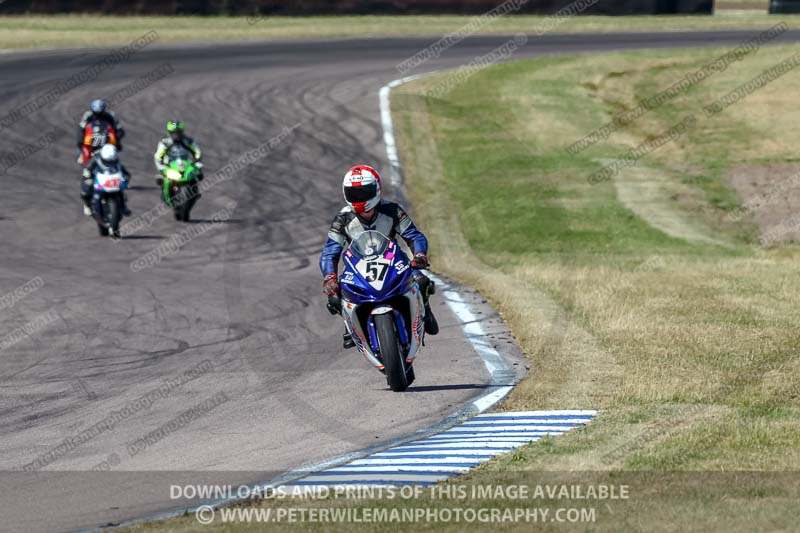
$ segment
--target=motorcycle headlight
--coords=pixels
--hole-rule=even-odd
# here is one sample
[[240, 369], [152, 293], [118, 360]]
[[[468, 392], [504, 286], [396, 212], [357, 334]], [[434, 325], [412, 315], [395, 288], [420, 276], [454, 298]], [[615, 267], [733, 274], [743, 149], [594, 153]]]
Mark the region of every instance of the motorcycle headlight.
[[179, 180], [182, 178], [182, 174], [178, 171], [174, 169], [168, 169], [166, 173], [166, 177], [171, 180]]

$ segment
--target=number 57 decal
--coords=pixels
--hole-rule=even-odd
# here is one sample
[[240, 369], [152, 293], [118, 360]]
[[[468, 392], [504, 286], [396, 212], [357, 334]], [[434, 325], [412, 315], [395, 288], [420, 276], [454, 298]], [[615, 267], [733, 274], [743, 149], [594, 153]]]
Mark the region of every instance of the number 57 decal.
[[383, 281], [386, 275], [389, 266], [385, 263], [379, 262], [371, 262], [366, 265], [366, 273], [365, 277], [367, 281], [371, 283], [377, 281]]

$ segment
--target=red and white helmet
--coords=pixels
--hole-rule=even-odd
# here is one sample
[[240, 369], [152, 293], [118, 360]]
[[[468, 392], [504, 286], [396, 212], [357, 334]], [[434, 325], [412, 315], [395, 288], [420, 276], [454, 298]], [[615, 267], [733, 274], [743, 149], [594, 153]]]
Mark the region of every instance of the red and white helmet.
[[344, 178], [343, 183], [343, 192], [345, 200], [353, 209], [357, 213], [363, 213], [374, 209], [380, 201], [381, 195], [381, 189], [380, 176], [376, 170], [369, 166], [365, 165], [357, 165], [349, 169]]

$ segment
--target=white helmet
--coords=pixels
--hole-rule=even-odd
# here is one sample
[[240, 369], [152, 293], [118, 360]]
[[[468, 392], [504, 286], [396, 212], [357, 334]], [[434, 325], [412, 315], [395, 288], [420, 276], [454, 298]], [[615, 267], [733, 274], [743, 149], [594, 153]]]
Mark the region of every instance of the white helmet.
[[346, 174], [343, 181], [343, 191], [346, 202], [352, 207], [355, 212], [360, 214], [374, 209], [380, 201], [381, 195], [381, 190], [380, 177], [377, 171], [371, 167], [366, 165], [358, 165], [351, 168]]
[[100, 158], [103, 163], [107, 165], [118, 161], [118, 151], [116, 147], [112, 144], [106, 144], [101, 148], [100, 153]]

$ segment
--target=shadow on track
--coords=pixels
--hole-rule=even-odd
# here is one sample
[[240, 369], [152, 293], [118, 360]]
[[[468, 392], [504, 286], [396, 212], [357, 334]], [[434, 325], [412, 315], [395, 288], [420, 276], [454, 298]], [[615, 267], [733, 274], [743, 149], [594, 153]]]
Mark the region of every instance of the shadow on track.
[[453, 384], [451, 385], [442, 385], [416, 386], [411, 386], [404, 392], [430, 392], [439, 391], [458, 390], [479, 389], [483, 389], [496, 386], [497, 385], [481, 384]]
[[201, 219], [192, 219], [187, 223], [194, 224], [208, 223], [211, 224], [240, 224], [245, 221], [242, 219], [227, 219], [223, 220]]
[[127, 236], [123, 234], [121, 238], [123, 240], [163, 240], [165, 237], [158, 235], [133, 235]]

